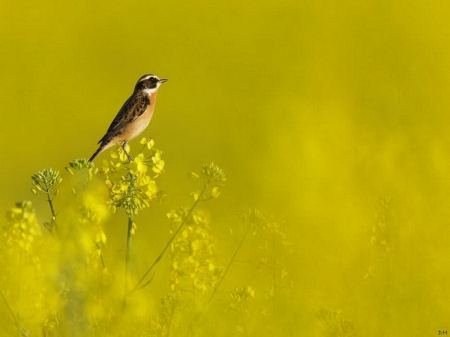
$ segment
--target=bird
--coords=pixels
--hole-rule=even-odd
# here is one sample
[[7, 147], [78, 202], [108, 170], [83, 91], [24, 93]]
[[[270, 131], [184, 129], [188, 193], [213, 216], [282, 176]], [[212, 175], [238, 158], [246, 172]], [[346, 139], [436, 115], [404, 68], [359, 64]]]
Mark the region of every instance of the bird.
[[167, 79], [160, 79], [156, 76], [152, 74], [147, 74], [140, 77], [136, 84], [132, 94], [123, 105], [112, 122], [105, 134], [98, 143], [99, 147], [88, 161], [93, 162], [96, 157], [102, 152], [117, 143], [121, 142], [124, 151], [130, 162], [134, 160], [126, 150], [127, 143], [141, 134], [148, 125], [152, 117], [154, 111], [157, 93], [161, 84], [167, 81]]

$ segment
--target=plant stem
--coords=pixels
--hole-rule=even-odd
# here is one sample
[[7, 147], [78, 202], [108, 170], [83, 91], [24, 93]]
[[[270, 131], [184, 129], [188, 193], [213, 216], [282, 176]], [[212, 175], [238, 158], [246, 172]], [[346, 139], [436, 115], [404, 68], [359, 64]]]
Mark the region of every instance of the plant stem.
[[244, 312], [242, 306], [240, 308], [240, 313], [242, 320], [244, 330], [245, 334], [246, 337], [250, 336], [248, 335], [247, 324]]
[[95, 242], [95, 244], [97, 248], [100, 252], [100, 258], [102, 265], [103, 268], [107, 267], [106, 266], [103, 255], [101, 248], [101, 245], [97, 242]]
[[20, 332], [21, 336], [27, 336], [29, 335], [29, 331], [23, 328], [21, 324], [8, 303], [2, 291], [0, 289], [0, 294], [6, 306], [10, 316], [10, 318], [13, 324]]
[[124, 309], [126, 305], [127, 295], [129, 291], [129, 283], [130, 261], [130, 253], [132, 240], [133, 224], [133, 217], [131, 213], [128, 217], [128, 226], [127, 237], [126, 258], [126, 263], [125, 278], [124, 295], [122, 309]]
[[205, 184], [203, 189], [197, 199], [191, 207], [188, 213], [176, 231], [166, 244], [162, 251], [140, 279], [133, 287], [128, 293], [128, 296], [130, 296], [136, 291], [146, 286], [148, 283], [143, 284], [146, 278], [156, 265], [162, 258], [167, 250], [170, 246], [173, 241], [184, 226], [195, 208], [202, 197], [207, 188], [208, 184]]
[[215, 287], [206, 304], [209, 304], [214, 296], [218, 290], [223, 280], [227, 274], [231, 266], [234, 262], [238, 253], [242, 247], [244, 242], [246, 239], [251, 228], [252, 228], [252, 224], [249, 224], [247, 229], [232, 257], [219, 281]]
[[56, 215], [53, 204], [52, 199], [50, 196], [50, 190], [47, 190], [46, 195], [47, 193], [47, 200], [49, 204], [52, 216], [52, 218], [51, 222], [53, 225], [52, 230], [55, 229], [56, 237], [60, 238], [59, 237], [58, 228], [57, 229], [56, 219]]
[[276, 274], [277, 270], [276, 251], [276, 236], [275, 229], [273, 229], [273, 276], [273, 284], [274, 288], [273, 293], [273, 298], [274, 304], [273, 302], [274, 308], [274, 314], [275, 320], [277, 317], [277, 306], [276, 302], [277, 290], [277, 281]]

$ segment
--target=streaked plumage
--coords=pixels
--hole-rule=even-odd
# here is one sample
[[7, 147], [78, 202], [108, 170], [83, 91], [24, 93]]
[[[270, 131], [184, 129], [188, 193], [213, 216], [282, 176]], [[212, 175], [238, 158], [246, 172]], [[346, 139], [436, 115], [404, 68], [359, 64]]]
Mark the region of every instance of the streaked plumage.
[[[152, 75], [143, 75], [137, 82], [133, 93], [130, 98], [126, 101], [118, 113], [109, 127], [106, 133], [98, 143], [101, 145], [88, 161], [91, 162], [103, 151], [117, 143], [122, 141], [122, 146], [124, 150], [128, 141], [140, 135], [148, 125], [151, 119], [155, 105], [156, 97], [159, 86], [168, 79], [160, 79], [156, 76]], [[131, 156], [125, 151], [125, 152], [131, 162], [132, 160]]]

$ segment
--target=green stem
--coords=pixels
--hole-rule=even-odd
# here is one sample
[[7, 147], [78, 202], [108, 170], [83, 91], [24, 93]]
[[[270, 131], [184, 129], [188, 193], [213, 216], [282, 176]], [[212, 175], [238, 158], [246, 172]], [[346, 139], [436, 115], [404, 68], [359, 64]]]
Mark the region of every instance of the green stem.
[[97, 248], [100, 252], [100, 258], [102, 265], [103, 268], [107, 267], [106, 266], [103, 255], [101, 248], [101, 245], [97, 242], [95, 242], [95, 244]]
[[10, 318], [14, 326], [19, 329], [21, 335], [24, 336], [28, 336], [29, 332], [25, 329], [24, 329], [8, 303], [2, 291], [0, 289], [0, 294], [6, 306], [10, 316]]
[[244, 329], [245, 335], [246, 337], [250, 336], [248, 334], [246, 318], [245, 319], [245, 314], [244, 314], [242, 306], [240, 308], [240, 316], [241, 314]]
[[167, 243], [161, 252], [152, 264], [147, 270], [141, 278], [133, 287], [128, 293], [128, 296], [130, 296], [136, 291], [146, 286], [149, 283], [143, 283], [149, 274], [160, 260], [161, 260], [167, 250], [170, 246], [173, 241], [184, 226], [187, 220], [190, 216], [205, 192], [208, 185], [209, 184], [205, 184], [204, 188], [190, 209], [188, 213], [176, 231]]
[[55, 229], [56, 237], [60, 238], [59, 237], [58, 228], [57, 229], [56, 218], [56, 212], [55, 212], [53, 204], [52, 199], [50, 196], [50, 190], [49, 190], [46, 192], [47, 196], [47, 200], [49, 204], [52, 216], [52, 218], [51, 222], [53, 226], [52, 229], [53, 231], [53, 227]]
[[171, 330], [171, 326], [173, 314], [173, 312], [171, 308], [171, 313], [167, 323], [167, 333], [166, 337], [169, 337], [170, 335]]
[[273, 298], [274, 304], [273, 302], [274, 308], [274, 316], [276, 319], [277, 315], [277, 306], [276, 302], [277, 290], [277, 283], [276, 274], [277, 270], [276, 251], [276, 236], [275, 229], [273, 229], [273, 281], [274, 285]]
[[128, 226], [127, 237], [126, 258], [126, 263], [125, 278], [124, 295], [122, 308], [124, 309], [126, 305], [127, 295], [129, 291], [129, 283], [130, 261], [130, 255], [132, 239], [133, 225], [133, 217], [131, 213], [128, 217]]
[[218, 290], [221, 284], [228, 272], [231, 266], [234, 262], [238, 253], [242, 247], [244, 242], [245, 241], [252, 226], [250, 223], [237, 248], [234, 253], [227, 266], [222, 276], [219, 281], [215, 287], [206, 304], [209, 304], [214, 296]]

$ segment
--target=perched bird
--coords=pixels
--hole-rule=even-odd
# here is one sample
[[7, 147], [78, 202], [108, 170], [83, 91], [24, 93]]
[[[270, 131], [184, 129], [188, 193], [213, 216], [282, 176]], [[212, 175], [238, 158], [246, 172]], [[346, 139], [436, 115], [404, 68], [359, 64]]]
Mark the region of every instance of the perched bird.
[[118, 142], [122, 142], [122, 147], [129, 160], [134, 160], [126, 150], [126, 144], [132, 139], [140, 135], [148, 125], [152, 117], [155, 106], [156, 96], [160, 85], [168, 80], [166, 79], [159, 79], [156, 75], [148, 74], [141, 77], [136, 84], [133, 93], [124, 104], [111, 124], [102, 139], [98, 142], [100, 145], [96, 152], [92, 156], [88, 161], [91, 162], [103, 151], [109, 148]]

